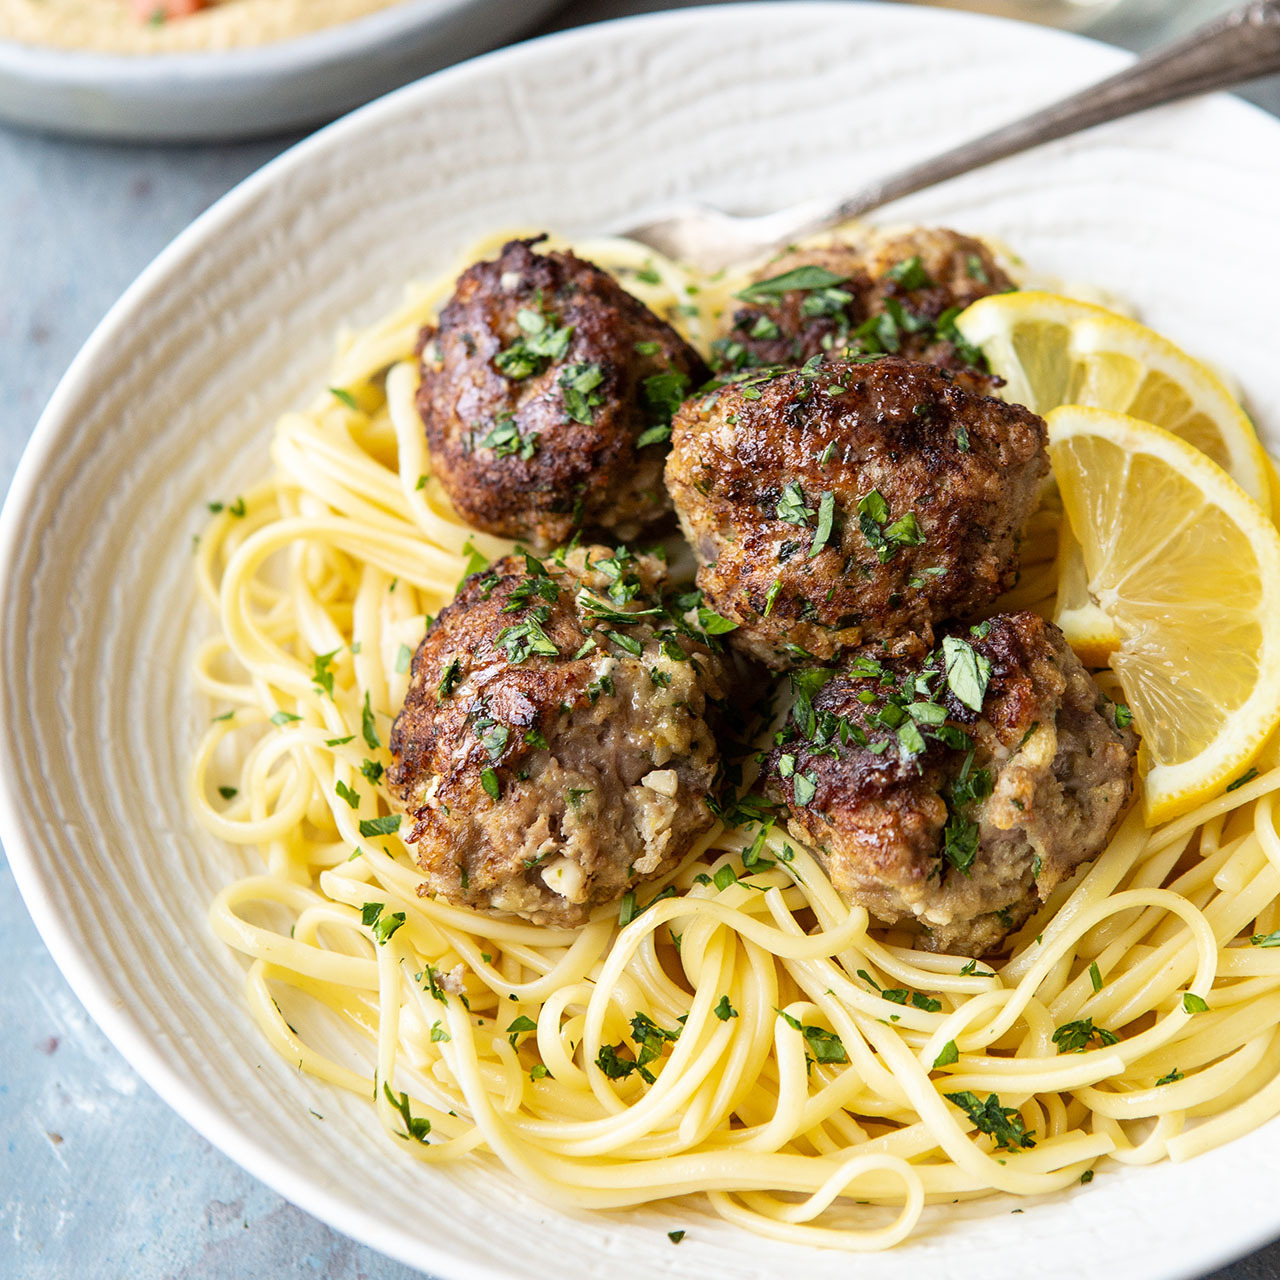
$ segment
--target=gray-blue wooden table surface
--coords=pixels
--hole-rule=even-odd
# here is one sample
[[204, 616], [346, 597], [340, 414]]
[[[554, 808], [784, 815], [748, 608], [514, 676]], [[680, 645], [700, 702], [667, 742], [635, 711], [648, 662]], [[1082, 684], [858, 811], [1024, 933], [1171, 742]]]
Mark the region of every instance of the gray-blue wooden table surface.
[[[212, 1148], [148, 1089], [87, 1017], [40, 942], [0, 856], [0, 953], [9, 979], [0, 985], [0, 1261], [0, 1276], [38, 1280], [125, 1277], [141, 1280], [250, 1277], [403, 1280], [418, 1274], [344, 1238], [282, 1200]], [[117, 295], [173, 236], [220, 195], [293, 140], [198, 148], [100, 146], [0, 130], [0, 491], [6, 490], [33, 424], [64, 368]], [[1228, 0], [1133, 0], [1095, 33], [1138, 49], [1228, 5]], [[548, 30], [668, 6], [673, 0], [574, 0]], [[1280, 1278], [1280, 1242], [1220, 1273], [1216, 1280]], [[1251, 89], [1247, 96], [1280, 115], [1280, 82]]]

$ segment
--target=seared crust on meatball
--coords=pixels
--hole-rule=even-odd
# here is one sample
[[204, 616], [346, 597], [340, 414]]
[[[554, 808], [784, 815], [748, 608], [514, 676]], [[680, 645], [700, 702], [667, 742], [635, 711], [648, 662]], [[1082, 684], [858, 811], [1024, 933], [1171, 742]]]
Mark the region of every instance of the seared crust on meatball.
[[713, 344], [714, 361], [721, 369], [740, 369], [776, 364], [800, 364], [818, 355], [899, 354], [959, 371], [986, 370], [982, 354], [967, 345], [951, 323], [955, 315], [980, 297], [1014, 287], [982, 241], [948, 230], [922, 228], [899, 234], [874, 233], [864, 241], [789, 250], [762, 269], [743, 292], [747, 303], [733, 314], [731, 332]]
[[710, 642], [668, 609], [661, 597], [666, 567], [656, 558], [595, 546], [542, 563], [532, 557], [510, 556], [468, 579], [454, 602], [432, 624], [413, 658], [411, 685], [391, 733], [390, 790], [414, 823], [408, 837], [427, 878], [419, 890], [484, 910], [512, 912], [540, 924], [574, 926], [593, 908], [672, 868], [714, 820], [706, 801], [717, 780], [720, 762], [712, 727], [716, 704], [727, 692], [725, 669]]
[[435, 329], [423, 330], [419, 409], [426, 431], [433, 469], [462, 517], [474, 527], [546, 547], [565, 541], [580, 525], [606, 529], [628, 538], [670, 510], [661, 480], [667, 425], [675, 405], [708, 374], [698, 353], [605, 272], [568, 252], [535, 253], [529, 240], [508, 242], [497, 260], [477, 263], [464, 272]]
[[768, 792], [790, 808], [791, 822], [814, 846], [839, 892], [886, 924], [920, 928], [926, 948], [977, 956], [997, 948], [1075, 868], [1099, 854], [1131, 795], [1136, 736], [1074, 656], [1059, 629], [1033, 613], [998, 615], [973, 629], [956, 627], [923, 663], [884, 656], [869, 646], [839, 675], [815, 668], [792, 675], [800, 694], [781, 743], [770, 753], [764, 770]]
[[973, 393], [937, 368], [885, 356], [867, 361], [816, 362], [799, 370], [760, 372], [684, 403], [676, 417], [665, 479], [699, 563], [698, 580], [710, 607], [739, 624], [730, 638], [740, 649], [774, 668], [837, 658], [867, 638], [914, 637], [922, 651], [932, 645], [932, 626], [942, 619], [980, 612], [1017, 579], [1019, 532], [1036, 505], [1039, 479], [1048, 472], [1045, 423], [1027, 409]]

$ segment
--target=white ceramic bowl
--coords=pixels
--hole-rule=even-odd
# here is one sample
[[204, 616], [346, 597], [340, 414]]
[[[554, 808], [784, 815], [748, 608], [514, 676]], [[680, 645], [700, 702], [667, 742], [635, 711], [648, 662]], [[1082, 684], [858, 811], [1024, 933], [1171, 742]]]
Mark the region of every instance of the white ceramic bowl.
[[403, 0], [398, 4], [355, 20], [286, 41], [219, 52], [125, 56], [36, 47], [0, 39], [0, 120], [29, 127], [111, 140], [193, 141], [264, 136], [331, 119], [409, 80], [471, 56], [525, 31], [564, 0]]
[[[785, 3], [684, 11], [572, 32], [456, 67], [368, 107], [284, 155], [209, 211], [143, 274], [85, 347], [41, 420], [0, 520], [0, 717], [0, 829], [22, 891], [50, 949], [86, 1006], [141, 1074], [208, 1139], [299, 1206], [378, 1249], [446, 1277], [713, 1277], [908, 1278], [1073, 1280], [1098, 1268], [1125, 1280], [1198, 1274], [1280, 1231], [1280, 1124], [1184, 1165], [1104, 1169], [1090, 1186], [1020, 1205], [1005, 1197], [931, 1210], [919, 1235], [891, 1254], [860, 1259], [799, 1251], [739, 1234], [692, 1203], [572, 1218], [542, 1207], [492, 1164], [425, 1170], [376, 1135], [366, 1104], [304, 1079], [264, 1043], [241, 1002], [241, 966], [204, 927], [205, 904], [236, 871], [237, 854], [197, 830], [184, 805], [186, 762], [209, 712], [186, 675], [193, 644], [213, 626], [194, 594], [189, 549], [209, 498], [231, 496], [263, 468], [273, 417], [322, 384], [335, 327], [377, 317], [411, 276], [433, 273], [476, 234], [513, 225], [547, 225], [571, 234], [620, 225], [649, 207], [691, 195], [752, 210], [846, 188], [1116, 68], [1120, 53], [1036, 28], [905, 6]], [[1280, 124], [1239, 102], [1215, 97], [1105, 128], [922, 195], [892, 212], [1002, 237], [1038, 268], [1101, 284], [1134, 301], [1156, 326], [1235, 373], [1273, 447], [1280, 439], [1273, 298], [1280, 292], [1280, 170], [1257, 159], [1278, 154]], [[688, 1229], [677, 1250], [665, 1231]]]

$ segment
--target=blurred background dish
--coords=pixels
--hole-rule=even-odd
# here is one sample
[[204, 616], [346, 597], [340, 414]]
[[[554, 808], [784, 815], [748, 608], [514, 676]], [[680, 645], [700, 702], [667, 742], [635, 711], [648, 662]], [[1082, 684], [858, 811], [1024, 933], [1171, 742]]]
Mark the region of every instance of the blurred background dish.
[[[149, 53], [104, 52], [39, 45], [10, 38], [0, 39], [0, 120], [28, 127], [118, 141], [200, 141], [270, 135], [336, 117], [356, 105], [419, 76], [471, 56], [528, 30], [561, 0], [400, 0], [380, 8], [366, 2], [364, 15], [286, 39], [241, 47]], [[24, 29], [13, 19], [0, 25], [8, 38]], [[173, 22], [204, 22], [204, 14]]]

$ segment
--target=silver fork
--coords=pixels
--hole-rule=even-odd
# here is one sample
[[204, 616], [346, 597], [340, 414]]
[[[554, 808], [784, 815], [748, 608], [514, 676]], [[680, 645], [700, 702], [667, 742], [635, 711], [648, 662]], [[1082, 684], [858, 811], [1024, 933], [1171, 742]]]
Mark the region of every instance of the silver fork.
[[1033, 147], [1153, 107], [1238, 84], [1280, 70], [1280, 0], [1255, 0], [1144, 56], [1119, 73], [1010, 124], [876, 182], [832, 208], [826, 201], [810, 201], [767, 215], [737, 216], [709, 206], [691, 205], [622, 232], [664, 254], [712, 272], [872, 211], [894, 200]]

